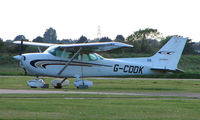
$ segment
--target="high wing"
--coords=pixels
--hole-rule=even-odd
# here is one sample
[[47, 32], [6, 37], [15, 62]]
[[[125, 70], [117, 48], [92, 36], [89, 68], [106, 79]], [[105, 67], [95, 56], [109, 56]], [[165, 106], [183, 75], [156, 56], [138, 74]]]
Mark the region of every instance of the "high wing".
[[[38, 46], [45, 47], [56, 46], [62, 48], [72, 49], [77, 48], [82, 48], [83, 51], [95, 51], [93, 52], [102, 51], [106, 51], [119, 48], [126, 47], [133, 47], [132, 45], [124, 44], [126, 43], [112, 42], [108, 42], [92, 43], [88, 43], [72, 44], [53, 44], [45, 43], [29, 42], [25, 42], [22, 44], [27, 45]], [[16, 41], [13, 43], [17, 44], [21, 44], [21, 42], [20, 41]]]
[[[24, 45], [38, 46], [43, 47], [49, 47], [55, 45], [60, 45], [58, 44], [43, 43], [33, 42], [28, 42], [24, 41], [23, 44]], [[15, 41], [12, 43], [17, 44], [21, 44], [21, 41]]]
[[88, 43], [74, 44], [60, 45], [61, 48], [78, 48], [82, 47], [83, 49], [83, 51], [106, 51], [119, 48], [126, 47], [134, 47], [132, 46], [124, 43], [114, 42], [104, 42], [100, 43]]

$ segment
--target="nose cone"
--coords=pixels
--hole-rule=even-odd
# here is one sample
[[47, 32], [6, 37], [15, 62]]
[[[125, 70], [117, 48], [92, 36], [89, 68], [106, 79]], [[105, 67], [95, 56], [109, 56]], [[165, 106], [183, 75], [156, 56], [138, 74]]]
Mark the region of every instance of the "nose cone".
[[22, 57], [21, 55], [16, 55], [18, 56], [14, 56], [13, 58], [20, 61]]

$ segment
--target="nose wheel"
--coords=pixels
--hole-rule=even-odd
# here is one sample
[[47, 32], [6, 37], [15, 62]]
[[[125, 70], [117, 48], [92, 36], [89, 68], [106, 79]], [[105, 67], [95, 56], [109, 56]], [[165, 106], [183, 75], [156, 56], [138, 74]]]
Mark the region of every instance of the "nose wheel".
[[44, 80], [43, 79], [39, 79], [38, 77], [32, 80], [30, 80], [27, 82], [28, 86], [32, 87], [30, 88], [35, 88], [39, 87], [44, 88], [48, 88], [48, 84], [45, 84]]

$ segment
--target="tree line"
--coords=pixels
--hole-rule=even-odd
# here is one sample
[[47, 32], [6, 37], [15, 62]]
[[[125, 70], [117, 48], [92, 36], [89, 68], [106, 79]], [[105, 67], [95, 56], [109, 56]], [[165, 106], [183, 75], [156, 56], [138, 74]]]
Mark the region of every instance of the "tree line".
[[[52, 43], [67, 44], [78, 43], [97, 42], [109, 42], [113, 41], [117, 42], [121, 42], [133, 45], [135, 47], [127, 49], [111, 51], [111, 52], [118, 53], [125, 53], [123, 52], [130, 53], [138, 53], [149, 54], [153, 54], [163, 46], [172, 36], [163, 37], [161, 33], [156, 29], [150, 28], [140, 29], [134, 32], [126, 38], [125, 39], [123, 35], [117, 35], [115, 39], [113, 40], [108, 37], [97, 38], [92, 40], [88, 39], [86, 36], [82, 36], [77, 40], [68, 39], [58, 40], [57, 37], [56, 30], [50, 27], [50, 28], [46, 30], [43, 36], [37, 36], [34, 40], [33, 38], [32, 42]], [[0, 37], [0, 53], [16, 54], [17, 53], [19, 49], [19, 45], [16, 45], [11, 42], [15, 41], [19, 41], [22, 39], [26, 40], [24, 41], [30, 41], [23, 35], [19, 35], [14, 38], [14, 40], [6, 40], [5, 42]], [[195, 52], [192, 44], [193, 44], [191, 39], [187, 41], [185, 48], [183, 52], [185, 54], [195, 54]], [[36, 52], [38, 48], [31, 46], [23, 46], [24, 51], [27, 52]]]

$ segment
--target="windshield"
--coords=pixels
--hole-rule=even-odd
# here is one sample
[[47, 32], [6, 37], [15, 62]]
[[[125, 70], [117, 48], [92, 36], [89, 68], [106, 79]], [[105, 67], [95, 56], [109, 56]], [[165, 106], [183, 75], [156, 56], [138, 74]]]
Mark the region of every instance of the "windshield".
[[[61, 57], [63, 58], [70, 59], [74, 56], [75, 52], [67, 51], [66, 49], [59, 47], [53, 47], [51, 48], [46, 50], [45, 52], [47, 52], [57, 57]], [[102, 61], [103, 57], [100, 56], [95, 53], [89, 53], [84, 52], [80, 53], [76, 58], [75, 56], [75, 60], [79, 60], [90, 61], [96, 61], [98, 60], [98, 56]]]

